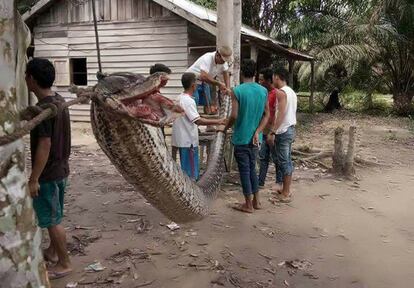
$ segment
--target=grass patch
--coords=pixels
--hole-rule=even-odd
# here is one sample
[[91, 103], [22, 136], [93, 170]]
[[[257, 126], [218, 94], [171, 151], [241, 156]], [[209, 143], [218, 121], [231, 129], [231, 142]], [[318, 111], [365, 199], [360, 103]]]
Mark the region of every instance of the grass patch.
[[[393, 102], [392, 95], [388, 94], [382, 94], [374, 93], [372, 96], [372, 103], [371, 107], [369, 107], [366, 93], [363, 91], [344, 91], [340, 96], [340, 101], [343, 108], [348, 110], [354, 112], [362, 113], [375, 116], [388, 116], [393, 114]], [[314, 92], [314, 112], [319, 112], [323, 111], [324, 107], [327, 102], [329, 98], [329, 94], [322, 92]], [[309, 98], [303, 97], [298, 97], [298, 111], [303, 112], [309, 112]], [[296, 94], [300, 95], [309, 96], [311, 92], [299, 92]]]

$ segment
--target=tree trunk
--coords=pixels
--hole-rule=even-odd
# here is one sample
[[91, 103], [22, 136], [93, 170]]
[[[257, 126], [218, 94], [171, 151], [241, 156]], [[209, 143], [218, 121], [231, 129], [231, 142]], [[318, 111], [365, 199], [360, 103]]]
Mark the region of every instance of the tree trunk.
[[233, 4], [234, 10], [234, 31], [233, 56], [234, 60], [233, 69], [233, 86], [239, 85], [240, 83], [240, 71], [241, 49], [241, 45], [240, 47], [241, 39], [241, 27], [242, 1], [240, 0], [234, 0]]
[[343, 138], [344, 130], [341, 126], [335, 129], [334, 150], [334, 152], [332, 158], [333, 162], [332, 164], [334, 173], [341, 174], [343, 173], [344, 157], [344, 151]]
[[371, 110], [373, 109], [373, 97], [372, 92], [374, 91], [370, 90], [367, 92], [366, 99], [366, 109]]
[[349, 129], [349, 133], [348, 146], [347, 152], [344, 165], [344, 174], [349, 177], [355, 174], [354, 163], [354, 155], [355, 145], [356, 127], [352, 125]]
[[394, 108], [397, 113], [402, 116], [406, 116], [410, 114], [412, 111], [412, 100], [414, 95], [414, 91], [410, 91], [412, 92], [394, 92], [393, 96], [394, 104]]
[[[31, 199], [28, 194], [25, 171], [24, 141], [20, 140], [0, 147], [0, 282], [2, 287], [49, 287], [40, 247], [41, 241], [41, 230], [35, 225]], [[24, 31], [17, 28], [22, 25], [21, 19], [17, 12], [14, 1], [1, 1], [0, 10], [0, 65], [2, 73], [0, 80], [0, 136], [11, 133], [19, 126], [19, 120], [17, 110], [18, 97], [17, 92], [22, 90], [24, 75], [20, 68], [22, 63], [16, 63], [16, 61], [24, 61], [24, 57], [18, 57], [23, 41], [27, 36]]]

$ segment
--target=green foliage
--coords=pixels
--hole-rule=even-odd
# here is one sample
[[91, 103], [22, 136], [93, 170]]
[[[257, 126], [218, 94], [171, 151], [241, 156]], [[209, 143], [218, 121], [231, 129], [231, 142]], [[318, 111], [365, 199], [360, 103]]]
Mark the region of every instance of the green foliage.
[[17, 0], [17, 8], [20, 13], [20, 14], [24, 14], [27, 11], [35, 4], [40, 0]]
[[[393, 93], [394, 109], [400, 114], [408, 114], [412, 106], [411, 102], [414, 95], [414, 40], [414, 2], [409, 0], [337, 1], [333, 0], [329, 1], [300, 0], [291, 2], [290, 9], [294, 9], [298, 17], [289, 22], [287, 31], [291, 34], [297, 49], [307, 49], [318, 58], [316, 67], [317, 89], [324, 90], [330, 86], [344, 88], [348, 86], [366, 91], [365, 101], [368, 108], [372, 108], [373, 102], [370, 97], [376, 90]], [[346, 77], [336, 78], [326, 72], [334, 66], [339, 66], [348, 73]], [[309, 81], [310, 70], [309, 65], [305, 64], [299, 69], [299, 78], [303, 81]]]
[[204, 7], [212, 10], [216, 10], [217, 5], [217, 1], [215, 0], [190, 0], [193, 2]]

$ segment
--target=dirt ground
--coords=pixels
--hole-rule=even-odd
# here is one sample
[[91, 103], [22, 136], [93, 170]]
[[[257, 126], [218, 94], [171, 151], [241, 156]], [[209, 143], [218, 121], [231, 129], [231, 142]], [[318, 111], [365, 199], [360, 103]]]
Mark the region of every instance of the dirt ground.
[[[322, 170], [297, 167], [294, 177], [294, 201], [288, 205], [276, 205], [269, 202], [274, 180], [274, 169], [270, 169], [266, 188], [261, 192], [264, 209], [247, 216], [231, 209], [228, 205], [242, 199], [237, 174], [230, 175], [231, 181], [224, 184], [218, 198], [213, 204], [211, 215], [202, 221], [181, 226], [173, 232], [165, 225], [171, 222], [154, 208], [120, 176], [97, 145], [87, 125], [74, 125], [70, 183], [66, 196], [64, 224], [66, 228], [74, 271], [71, 276], [52, 282], [53, 287], [64, 287], [71, 282], [77, 282], [78, 287], [152, 287], [187, 288], [222, 287], [339, 287], [409, 288], [414, 284], [414, 169], [414, 137], [405, 120], [365, 117], [346, 113], [331, 115], [302, 116], [296, 145], [303, 144], [333, 149], [333, 130], [339, 125], [346, 127], [355, 122], [358, 126], [358, 153], [368, 159], [377, 159], [391, 166], [357, 169], [358, 181], [347, 181], [334, 178]], [[85, 267], [97, 260], [106, 268], [99, 272], [86, 272]]]

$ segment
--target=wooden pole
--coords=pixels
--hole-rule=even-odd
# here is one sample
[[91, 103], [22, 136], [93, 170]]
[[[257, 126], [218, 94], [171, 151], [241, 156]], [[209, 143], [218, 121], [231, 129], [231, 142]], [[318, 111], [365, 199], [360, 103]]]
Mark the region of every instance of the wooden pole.
[[250, 49], [250, 59], [254, 60], [257, 64], [258, 54], [258, 50], [256, 45], [255, 44], [251, 42]]
[[100, 71], [102, 74], [102, 69], [101, 58], [99, 42], [99, 38], [97, 24], [96, 9], [95, 0], [92, 0], [92, 6], [93, 18], [95, 34], [96, 47], [97, 51], [97, 56], [99, 73]]
[[313, 112], [314, 106], [313, 108], [314, 100], [314, 91], [315, 87], [314, 82], [315, 75], [314, 66], [314, 60], [312, 60], [311, 63], [311, 82], [309, 104], [309, 109], [312, 114]]
[[347, 153], [345, 158], [344, 169], [344, 174], [349, 177], [353, 175], [355, 173], [354, 164], [354, 155], [355, 147], [356, 127], [352, 125], [349, 129], [349, 133], [348, 146]]
[[234, 29], [233, 30], [234, 21], [233, 14], [234, 16], [233, 9], [233, 0], [221, 0], [217, 2], [217, 31], [218, 29], [217, 36], [217, 47], [224, 46], [233, 47], [234, 36], [232, 37]]
[[332, 158], [333, 173], [341, 174], [343, 173], [344, 161], [344, 152], [343, 139], [344, 129], [341, 127], [339, 127], [335, 129], [334, 148], [334, 152]]
[[293, 84], [294, 68], [293, 70], [294, 64], [294, 60], [292, 59], [287, 60], [289, 61], [289, 77], [288, 81], [289, 81], [288, 85], [293, 89]]
[[233, 56], [234, 60], [233, 67], [233, 85], [235, 86], [240, 84], [240, 72], [241, 50], [241, 28], [242, 22], [241, 18], [242, 10], [242, 1], [240, 0], [234, 0], [233, 4], [234, 12], [234, 31]]

